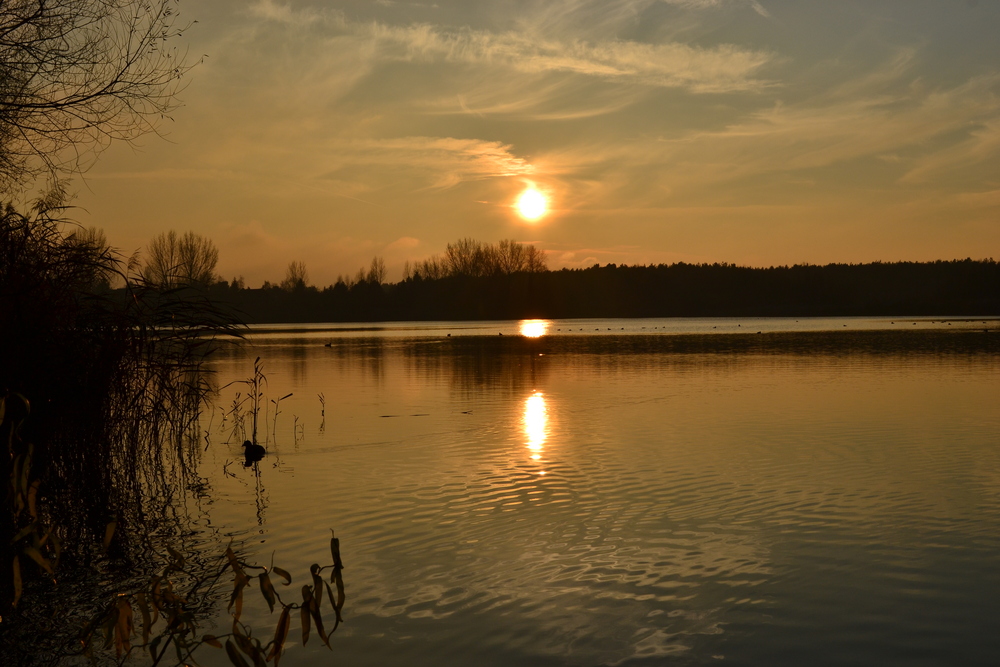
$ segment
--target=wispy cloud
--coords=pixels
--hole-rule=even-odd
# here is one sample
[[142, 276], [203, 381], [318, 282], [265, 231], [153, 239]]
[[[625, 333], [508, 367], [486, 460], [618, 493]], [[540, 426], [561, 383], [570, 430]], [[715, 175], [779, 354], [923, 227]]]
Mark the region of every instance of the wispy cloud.
[[770, 17], [769, 13], [758, 0], [661, 0], [661, 2], [668, 4], [691, 8], [703, 9], [712, 8], [716, 8], [726, 5], [745, 5], [750, 7], [761, 16], [766, 17]]
[[340, 175], [343, 170], [363, 166], [407, 170], [413, 174], [422, 176], [430, 188], [446, 189], [465, 181], [531, 175], [536, 168], [523, 158], [514, 154], [511, 146], [498, 141], [444, 137], [406, 137], [349, 141], [341, 144], [337, 161], [339, 165], [334, 174]]
[[[1000, 75], [977, 76], [950, 88], [929, 90], [918, 85], [898, 86], [893, 78], [868, 73], [861, 81], [849, 82], [819, 96], [788, 104], [780, 103], [749, 113], [719, 129], [682, 132], [653, 140], [644, 138], [612, 143], [588, 142], [537, 156], [534, 162], [542, 173], [559, 174], [564, 180], [576, 182], [577, 202], [621, 200], [626, 191], [632, 202], [658, 206], [676, 194], [741, 180], [785, 173], [788, 187], [818, 182], [812, 172], [867, 158], [889, 169], [880, 173], [891, 179], [877, 184], [854, 172], [839, 173], [836, 178], [869, 188], [928, 182], [961, 168], [1000, 159]], [[897, 61], [886, 66], [897, 69]]]
[[392, 59], [419, 62], [441, 61], [466, 65], [504, 67], [528, 73], [563, 72], [651, 86], [684, 88], [701, 93], [760, 89], [768, 83], [755, 77], [757, 72], [773, 58], [770, 53], [728, 45], [705, 48], [679, 43], [652, 44], [633, 41], [603, 41], [599, 42], [561, 41], [521, 32], [498, 33], [468, 29], [448, 30], [426, 24], [401, 27], [381, 24], [371, 24], [366, 29], [379, 46], [380, 56]]

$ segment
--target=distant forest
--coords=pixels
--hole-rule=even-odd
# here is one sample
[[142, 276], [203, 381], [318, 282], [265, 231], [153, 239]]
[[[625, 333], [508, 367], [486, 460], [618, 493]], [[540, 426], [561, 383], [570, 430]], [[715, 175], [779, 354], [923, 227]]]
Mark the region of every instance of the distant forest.
[[406, 271], [404, 281], [386, 285], [379, 258], [374, 259], [372, 270], [322, 289], [307, 285], [302, 278], [251, 290], [237, 281], [215, 283], [207, 288], [216, 301], [230, 305], [248, 323], [627, 317], [764, 316], [921, 316], [1000, 315], [1000, 267], [995, 260], [806, 265], [754, 268], [725, 264], [685, 264], [638, 266], [597, 265], [584, 269], [547, 270], [533, 247], [525, 252], [526, 261], [498, 268], [496, 264], [468, 262], [461, 268], [446, 257], [433, 258]]

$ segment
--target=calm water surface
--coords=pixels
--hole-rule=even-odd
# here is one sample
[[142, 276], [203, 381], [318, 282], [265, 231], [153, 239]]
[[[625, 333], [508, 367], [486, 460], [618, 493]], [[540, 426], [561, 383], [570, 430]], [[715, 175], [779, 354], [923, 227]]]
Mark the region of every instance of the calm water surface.
[[[324, 648], [291, 646], [281, 664], [414, 665], [886, 665], [997, 664], [1000, 646], [1000, 355], [990, 352], [839, 349], [680, 353], [636, 344], [563, 347], [547, 345], [569, 322], [544, 323], [549, 336], [498, 348], [492, 329], [518, 334], [519, 323], [486, 323], [492, 338], [455, 340], [467, 322], [362, 330], [366, 327], [319, 327], [294, 335], [277, 326], [216, 362], [220, 385], [250, 376], [254, 356], [263, 359], [270, 398], [294, 394], [268, 410], [269, 453], [257, 470], [241, 467], [241, 450], [220, 416], [240, 386], [223, 388], [214, 416], [203, 425], [211, 442], [201, 468], [213, 491], [209, 522], [265, 564], [272, 559], [302, 579], [311, 562], [328, 563], [329, 527], [342, 538], [348, 599], [332, 655]], [[664, 321], [574, 321], [576, 329], [628, 328], [631, 336]], [[825, 320], [796, 330], [873, 328], [868, 320]], [[249, 622], [265, 631], [277, 620], [258, 605], [249, 608]], [[754, 330], [780, 331], [790, 322], [754, 320]], [[919, 327], [973, 326], [925, 319]], [[725, 320], [708, 326], [743, 327], [747, 320]], [[703, 321], [674, 324], [705, 333]]]

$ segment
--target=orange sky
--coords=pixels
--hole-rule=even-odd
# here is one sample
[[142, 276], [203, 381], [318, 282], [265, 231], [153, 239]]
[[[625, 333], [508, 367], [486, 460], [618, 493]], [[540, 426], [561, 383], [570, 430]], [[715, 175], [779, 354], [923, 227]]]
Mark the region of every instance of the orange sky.
[[[163, 127], [165, 139], [147, 135], [137, 148], [114, 145], [76, 185], [79, 221], [104, 228], [111, 242], [130, 254], [163, 229], [192, 230], [211, 237], [220, 248], [220, 272], [227, 278], [242, 274], [251, 285], [280, 280], [289, 261], [304, 260], [314, 283], [324, 285], [383, 255], [392, 281], [400, 278], [403, 261], [424, 259], [459, 237], [532, 241], [547, 252], [551, 268], [601, 263], [730, 262], [755, 265], [1000, 256], [1000, 3], [971, 1], [563, 0], [468, 2], [204, 0], [182, 3], [182, 20], [196, 20], [183, 42], [192, 58], [208, 55], [189, 75], [181, 107]], [[531, 183], [548, 197], [549, 212], [533, 225], [516, 214], [515, 199]]]

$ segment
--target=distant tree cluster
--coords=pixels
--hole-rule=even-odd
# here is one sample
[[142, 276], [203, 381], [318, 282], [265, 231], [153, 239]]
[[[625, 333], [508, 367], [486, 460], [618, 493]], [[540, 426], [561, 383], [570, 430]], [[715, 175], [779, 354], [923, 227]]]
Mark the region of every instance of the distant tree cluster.
[[484, 243], [468, 237], [447, 245], [444, 253], [416, 263], [411, 267], [408, 263], [404, 268], [404, 280], [410, 279], [435, 280], [447, 277], [480, 277], [523, 273], [540, 273], [547, 270], [545, 254], [533, 245], [519, 243], [514, 240], [502, 240], [496, 244]]
[[304, 290], [309, 282], [309, 278], [305, 263], [301, 261], [292, 261], [287, 268], [285, 278], [280, 285], [280, 288], [287, 291]]
[[349, 275], [338, 275], [337, 279], [334, 286], [341, 286], [345, 288], [350, 289], [357, 285], [364, 284], [380, 285], [384, 283], [386, 278], [386, 270], [384, 260], [378, 256], [374, 256], [368, 268], [360, 267], [353, 277]]
[[172, 288], [184, 285], [205, 286], [212, 284], [217, 280], [215, 270], [218, 260], [218, 250], [210, 239], [189, 231], [181, 236], [172, 230], [158, 235], [148, 245], [144, 264], [141, 270], [141, 276], [148, 285], [163, 288]]
[[[321, 288], [311, 285], [304, 261], [291, 261], [281, 283], [265, 282], [261, 289], [247, 289], [242, 279], [221, 282], [214, 273], [218, 252], [209, 240], [190, 232], [183, 235], [168, 232], [151, 241], [142, 275], [148, 284], [169, 288], [185, 285], [210, 287], [216, 300], [230, 304], [251, 322], [362, 321], [389, 320], [632, 317], [903, 315], [1000, 314], [1000, 268], [994, 260], [807, 265], [754, 268], [725, 263], [634, 266], [608, 264], [582, 269], [546, 270], [545, 255], [532, 245], [506, 240], [493, 244], [467, 238], [448, 244], [443, 253], [405, 268], [402, 282], [387, 283], [384, 259], [377, 256], [353, 276], [339, 276], [334, 284]], [[79, 232], [79, 242], [104, 247], [105, 242], [98, 232]]]
[[[229, 301], [252, 322], [292, 322], [478, 319], [627, 317], [794, 316], [893, 315], [897, 316], [1000, 315], [1000, 266], [994, 260], [965, 260], [955, 261], [783, 266], [758, 269], [727, 264], [631, 266], [597, 265], [587, 269], [483, 274], [475, 264], [458, 264], [434, 279], [419, 272], [394, 285], [365, 280], [338, 283], [322, 289], [312, 287], [291, 293], [278, 289], [221, 289], [217, 298]], [[450, 245], [452, 252], [436, 260], [440, 266], [474, 254], [476, 243]]]

